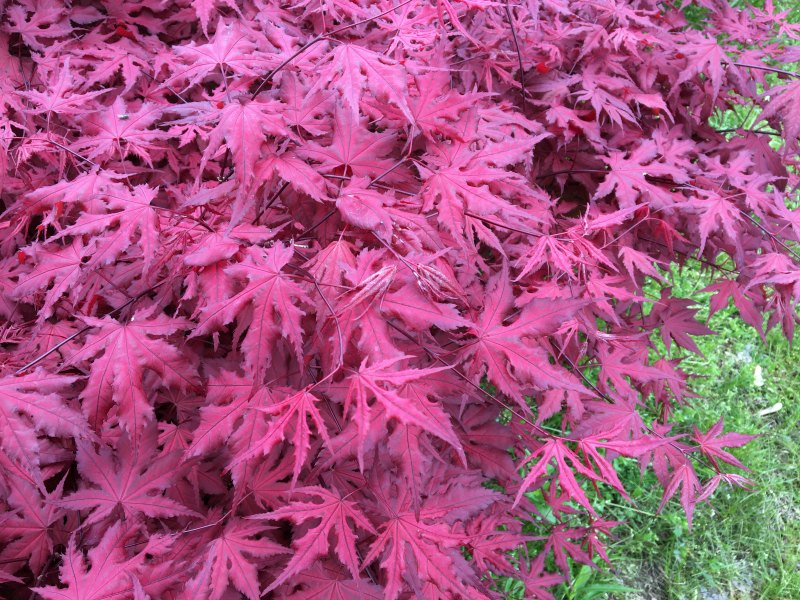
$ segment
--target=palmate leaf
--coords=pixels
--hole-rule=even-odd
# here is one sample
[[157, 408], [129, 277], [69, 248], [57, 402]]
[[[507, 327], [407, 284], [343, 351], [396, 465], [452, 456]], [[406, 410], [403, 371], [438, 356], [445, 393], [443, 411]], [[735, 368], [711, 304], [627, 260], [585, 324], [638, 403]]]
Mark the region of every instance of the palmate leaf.
[[312, 423], [325, 443], [330, 446], [327, 426], [317, 405], [321, 399], [304, 389], [270, 405], [258, 409], [272, 416], [262, 436], [249, 441], [249, 447], [243, 452], [238, 454], [231, 467], [258, 455], [268, 455], [273, 448], [288, 438], [291, 440], [295, 458], [292, 482], [293, 488], [299, 477], [301, 470], [306, 462], [311, 443], [310, 423]]
[[594, 197], [599, 198], [614, 192], [620, 208], [625, 209], [634, 205], [640, 197], [644, 197], [646, 201], [658, 207], [671, 204], [675, 199], [669, 189], [649, 180], [647, 176], [667, 177], [680, 184], [687, 180], [686, 172], [670, 164], [656, 160], [658, 150], [653, 142], [643, 142], [626, 157], [624, 152], [614, 152], [602, 159], [608, 166], [610, 171], [596, 191]]
[[[217, 28], [211, 41], [204, 43], [192, 43], [179, 46], [174, 53], [173, 73], [164, 85], [169, 86], [185, 82], [186, 87], [191, 87], [211, 75], [227, 75], [240, 76], [256, 75], [256, 68], [275, 66], [274, 58], [268, 61], [268, 56], [258, 51], [260, 39], [252, 30], [248, 31], [237, 22], [230, 22], [220, 19], [217, 24]], [[208, 2], [198, 4], [195, 9], [208, 10], [201, 7]]]
[[718, 460], [742, 469], [750, 470], [729, 452], [722, 449], [726, 447], [740, 447], [759, 436], [747, 435], [731, 432], [723, 434], [724, 424], [724, 417], [720, 417], [719, 421], [705, 433], [695, 428], [693, 434], [693, 441], [698, 444], [700, 450], [714, 465], [718, 465]]
[[54, 72], [54, 80], [46, 86], [46, 91], [30, 90], [21, 92], [22, 96], [34, 102], [38, 107], [37, 112], [49, 113], [68, 112], [76, 113], [88, 110], [91, 105], [90, 100], [106, 92], [103, 89], [85, 93], [76, 93], [75, 88], [75, 79], [70, 68], [70, 57], [68, 57], [58, 72], [57, 77]]
[[143, 255], [144, 262], [149, 268], [155, 259], [160, 239], [158, 211], [154, 205], [156, 190], [142, 184], [130, 190], [114, 190], [101, 194], [107, 199], [105, 205], [95, 211], [90, 210], [85, 212], [71, 225], [63, 229], [55, 236], [56, 240], [70, 236], [77, 240], [80, 235], [107, 233], [96, 246], [82, 252], [80, 258], [87, 257], [86, 270], [93, 270], [117, 260], [134, 243], [138, 245]]
[[[382, 100], [388, 100], [399, 109], [409, 121], [413, 121], [406, 99], [407, 76], [401, 66], [391, 59], [365, 47], [354, 44], [339, 44], [326, 57], [324, 64], [319, 67], [321, 76], [317, 85], [333, 88], [340, 95], [344, 105], [354, 117], [358, 117], [360, 100], [367, 88], [373, 96]], [[318, 88], [314, 87], [312, 93]]]
[[0, 553], [0, 560], [4, 564], [17, 563], [16, 567], [27, 562], [33, 572], [40, 572], [53, 552], [58, 533], [53, 528], [64, 518], [64, 510], [56, 505], [62, 496], [65, 479], [61, 479], [55, 489], [51, 492], [43, 491], [37, 488], [36, 482], [17, 467], [0, 455], [0, 461], [6, 474], [5, 481], [9, 489], [8, 503], [15, 511], [2, 521], [2, 533], [0, 537], [5, 545]]
[[515, 399], [525, 411], [529, 410], [523, 399], [524, 392], [533, 386], [539, 389], [551, 387], [578, 390], [583, 388], [572, 374], [550, 364], [544, 347], [530, 340], [532, 336], [554, 333], [562, 323], [572, 316], [583, 303], [579, 301], [550, 303], [544, 302], [532, 303], [510, 324], [504, 324], [513, 304], [512, 285], [508, 277], [508, 270], [505, 266], [492, 280], [488, 288], [489, 293], [480, 318], [471, 326], [476, 338], [474, 342], [466, 346], [464, 352], [466, 357], [474, 357], [473, 366], [485, 365], [487, 377], [505, 394]]
[[86, 524], [101, 522], [110, 518], [115, 511], [120, 511], [126, 518], [135, 522], [143, 516], [162, 517], [197, 515], [193, 511], [160, 493], [172, 486], [181, 473], [177, 467], [182, 463], [180, 453], [172, 453], [157, 457], [155, 445], [155, 428], [149, 427], [138, 447], [134, 445], [129, 435], [125, 434], [119, 439], [115, 452], [108, 447], [102, 447], [96, 452], [90, 443], [83, 443], [79, 446], [77, 455], [78, 467], [83, 477], [93, 485], [71, 494], [56, 502], [58, 506], [74, 510], [92, 510]]
[[575, 472], [591, 479], [598, 479], [597, 475], [585, 466], [579, 457], [560, 440], [554, 439], [545, 442], [542, 447], [523, 460], [521, 467], [533, 462], [533, 465], [527, 473], [516, 496], [515, 503], [520, 503], [524, 493], [534, 484], [546, 475], [548, 465], [553, 463], [556, 469], [556, 476], [562, 490], [592, 514], [596, 514], [588, 498], [575, 477]]
[[231, 153], [235, 176], [238, 183], [237, 202], [234, 206], [230, 226], [236, 225], [242, 220], [250, 206], [250, 200], [247, 196], [251, 189], [255, 175], [256, 162], [261, 158], [262, 134], [287, 136], [291, 133], [284, 123], [282, 115], [282, 106], [277, 102], [251, 102], [242, 99], [225, 105], [220, 112], [218, 123], [210, 133], [207, 146], [201, 161], [201, 169], [211, 159], [223, 143]]
[[129, 533], [124, 524], [117, 522], [105, 531], [99, 543], [89, 551], [87, 558], [78, 547], [76, 535], [71, 537], [66, 549], [60, 569], [62, 583], [67, 584], [66, 589], [54, 586], [36, 587], [31, 590], [48, 600], [99, 600], [108, 596], [136, 594], [137, 587], [141, 591], [139, 597], [143, 591], [141, 584], [137, 577], [150, 553], [160, 553], [172, 541], [161, 536], [153, 536], [145, 545], [141, 545], [138, 552], [129, 557], [124, 545]]
[[257, 600], [261, 597], [256, 566], [252, 562], [252, 558], [264, 558], [289, 553], [289, 550], [270, 540], [259, 536], [270, 527], [240, 519], [228, 521], [222, 531], [206, 545], [204, 559], [198, 574], [186, 585], [189, 591], [204, 595], [210, 586], [209, 600], [218, 600], [223, 597], [230, 584], [250, 600]]
[[414, 425], [449, 443], [464, 457], [463, 450], [449, 422], [447, 415], [425, 397], [424, 390], [418, 395], [404, 385], [448, 369], [446, 367], [419, 369], [399, 369], [398, 363], [408, 357], [399, 357], [368, 366], [362, 364], [361, 368], [350, 377], [345, 403], [345, 413], [349, 413], [351, 408], [358, 424], [360, 441], [358, 453], [359, 463], [363, 466], [364, 456], [364, 441], [370, 421], [370, 400], [374, 398], [386, 412], [386, 418], [395, 418], [407, 425]]
[[156, 148], [156, 142], [165, 137], [165, 133], [151, 127], [159, 122], [163, 109], [156, 105], [144, 103], [136, 111], [132, 110], [120, 96], [113, 104], [98, 114], [92, 114], [87, 116], [85, 125], [88, 135], [72, 145], [72, 149], [79, 152], [87, 151], [86, 157], [90, 159], [101, 157], [113, 157], [122, 158], [130, 152], [146, 162], [150, 162], [150, 152]]
[[[386, 573], [387, 579], [385, 590], [386, 597], [393, 600], [398, 597], [404, 581], [422, 580], [428, 583], [430, 592], [437, 588], [450, 594], [468, 593], [473, 598], [489, 598], [473, 586], [464, 583], [469, 574], [459, 553], [454, 550], [464, 541], [460, 534], [450, 531], [443, 522], [428, 515], [428, 510], [435, 512], [438, 499], [434, 497], [417, 515], [411, 506], [408, 492], [398, 487], [388, 486], [377, 495], [380, 509], [389, 519], [384, 520], [379, 534], [364, 559], [364, 563], [368, 564], [379, 558], [381, 567]], [[472, 502], [468, 511], [480, 511], [481, 504]]]
[[12, 297], [19, 299], [32, 296], [35, 291], [47, 289], [45, 298], [39, 318], [43, 320], [49, 318], [53, 313], [54, 307], [63, 294], [68, 293], [73, 301], [80, 299], [82, 287], [78, 281], [87, 275], [83, 267], [83, 258], [92, 253], [93, 248], [85, 248], [77, 238], [69, 246], [61, 247], [38, 247], [35, 254], [30, 261], [35, 263], [32, 271], [28, 272], [14, 288], [11, 293]]
[[42, 483], [39, 469], [42, 446], [39, 436], [40, 432], [53, 436], [64, 436], [76, 439], [90, 439], [92, 435], [83, 416], [65, 403], [59, 393], [75, 381], [73, 377], [49, 374], [43, 371], [37, 371], [29, 375], [20, 377], [7, 376], [0, 379], [0, 450], [13, 460], [21, 463], [36, 477], [38, 485]]
[[151, 370], [159, 375], [163, 384], [186, 390], [197, 384], [199, 380], [195, 369], [179, 350], [165, 341], [153, 336], [165, 336], [186, 327], [187, 321], [170, 319], [163, 315], [150, 319], [144, 314], [135, 315], [129, 323], [121, 323], [109, 317], [103, 319], [83, 318], [86, 323], [96, 328], [87, 338], [85, 345], [68, 356], [67, 363], [73, 365], [90, 364], [88, 382], [82, 394], [84, 412], [93, 428], [99, 429], [113, 405], [118, 405], [117, 416], [131, 435], [138, 436], [145, 426], [153, 417], [151, 394], [152, 387], [145, 384], [145, 370]]
[[304, 312], [296, 304], [311, 301], [304, 289], [283, 272], [283, 268], [291, 259], [294, 253], [291, 247], [278, 244], [265, 252], [254, 250], [248, 254], [247, 260], [226, 268], [226, 275], [248, 280], [246, 287], [235, 295], [216, 304], [204, 308], [201, 312], [198, 326], [192, 331], [192, 336], [202, 335], [218, 329], [232, 321], [247, 308], [251, 309], [239, 327], [249, 326], [242, 344], [247, 358], [247, 366], [256, 381], [260, 381], [270, 363], [270, 350], [276, 339], [281, 336], [287, 339], [298, 356], [302, 353], [302, 339], [300, 320]]
[[273, 590], [294, 575], [303, 571], [313, 564], [315, 560], [328, 554], [330, 535], [332, 531], [336, 538], [335, 552], [338, 559], [347, 567], [354, 578], [358, 578], [360, 567], [355, 544], [356, 540], [355, 527], [375, 535], [375, 530], [368, 518], [361, 512], [353, 502], [347, 500], [336, 493], [317, 486], [294, 489], [294, 494], [312, 499], [310, 502], [295, 501], [280, 509], [251, 517], [271, 520], [288, 519], [297, 525], [313, 520], [319, 519], [319, 524], [308, 529], [306, 534], [297, 540], [295, 552], [285, 569], [266, 591]]
[[[298, 155], [302, 158], [318, 163], [318, 169], [323, 173], [335, 173], [341, 171], [354, 177], [376, 177], [394, 165], [394, 161], [388, 156], [396, 141], [396, 135], [391, 132], [372, 132], [366, 129], [364, 119], [345, 110], [341, 105], [336, 104], [333, 123], [333, 133], [329, 145], [309, 140], [298, 148]], [[394, 177], [390, 173], [385, 177], [391, 182]]]

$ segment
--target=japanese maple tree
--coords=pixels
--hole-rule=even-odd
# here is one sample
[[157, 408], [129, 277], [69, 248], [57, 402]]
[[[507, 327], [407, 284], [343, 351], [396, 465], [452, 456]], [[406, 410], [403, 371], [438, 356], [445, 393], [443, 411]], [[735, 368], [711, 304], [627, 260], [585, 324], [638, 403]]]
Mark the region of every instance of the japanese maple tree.
[[[665, 493], [691, 515], [721, 484], [748, 488], [745, 466], [730, 451], [753, 436], [724, 430], [724, 414], [709, 430], [673, 428], [673, 411], [694, 397], [681, 358], [700, 351], [693, 338], [714, 333], [697, 318], [697, 299], [677, 297], [664, 276], [669, 269], [693, 262], [709, 274], [712, 315], [732, 301], [744, 321], [762, 333], [777, 326], [792, 338], [800, 299], [800, 210], [794, 208], [800, 128], [800, 77], [785, 66], [800, 59], [800, 31], [772, 6], [732, 8], [726, 0], [261, 0], [2, 0], [0, 8], [0, 592], [4, 598], [388, 598], [494, 598], [496, 576], [517, 577], [532, 598], [547, 598], [575, 562], [595, 566], [609, 559], [603, 546], [616, 525], [598, 511], [597, 494], [629, 495], [616, 471], [623, 460], [653, 470]], [[714, 129], [712, 117], [737, 106], [761, 117], [754, 128]], [[686, 22], [687, 6], [701, 19], [701, 28]]]

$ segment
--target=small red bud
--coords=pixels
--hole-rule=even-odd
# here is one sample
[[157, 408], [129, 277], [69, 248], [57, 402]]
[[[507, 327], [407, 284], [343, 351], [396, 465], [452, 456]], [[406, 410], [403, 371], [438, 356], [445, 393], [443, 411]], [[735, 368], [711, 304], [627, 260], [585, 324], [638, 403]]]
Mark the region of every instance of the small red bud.
[[537, 72], [541, 74], [546, 74], [550, 72], [550, 67], [543, 62], [539, 62], [535, 67]]
[[133, 40], [136, 38], [132, 32], [122, 25], [118, 25], [115, 29], [115, 34], [122, 37]]

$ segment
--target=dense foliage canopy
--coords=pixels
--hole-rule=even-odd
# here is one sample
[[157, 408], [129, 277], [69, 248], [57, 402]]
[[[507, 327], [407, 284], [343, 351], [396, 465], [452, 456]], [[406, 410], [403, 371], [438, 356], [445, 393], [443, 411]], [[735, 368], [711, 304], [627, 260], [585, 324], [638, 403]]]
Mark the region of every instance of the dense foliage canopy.
[[[655, 0], [174, 0], [3, 0], [0, 4], [0, 318], [0, 586], [4, 597], [89, 598], [488, 598], [498, 575], [522, 579], [530, 597], [549, 597], [548, 589], [568, 575], [570, 562], [597, 564], [615, 524], [596, 512], [593, 497], [613, 491], [627, 497], [616, 471], [620, 461], [638, 460], [691, 515], [721, 485], [749, 485], [730, 451], [752, 437], [724, 431], [723, 420], [707, 431], [672, 431], [670, 413], [692, 396], [681, 352], [699, 352], [691, 336], [710, 334], [690, 299], [651, 291], [669, 266], [695, 260], [714, 272], [712, 312], [732, 302], [748, 325], [793, 333], [800, 290], [800, 212], [792, 208], [800, 127], [800, 81], [780, 66], [800, 59], [799, 31], [772, 8], [732, 8], [726, 0], [659, 2]], [[710, 117], [735, 107], [761, 117], [754, 129], [715, 130]]]

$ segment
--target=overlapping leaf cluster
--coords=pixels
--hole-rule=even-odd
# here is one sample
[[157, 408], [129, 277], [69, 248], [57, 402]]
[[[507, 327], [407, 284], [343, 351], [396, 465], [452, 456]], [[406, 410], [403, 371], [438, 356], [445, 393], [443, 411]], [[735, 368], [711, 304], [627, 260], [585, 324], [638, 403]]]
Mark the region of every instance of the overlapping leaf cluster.
[[[531, 597], [545, 597], [576, 562], [606, 559], [603, 542], [613, 525], [592, 507], [595, 494], [612, 489], [627, 495], [614, 468], [626, 456], [655, 471], [667, 499], [678, 495], [688, 515], [721, 484], [748, 485], [727, 447], [743, 445], [750, 436], [723, 432], [722, 420], [707, 433], [670, 431], [669, 414], [692, 396], [675, 347], [698, 352], [692, 336], [708, 334], [689, 298], [647, 296], [644, 286], [676, 262], [699, 261], [716, 275], [712, 311], [732, 301], [753, 328], [780, 326], [791, 337], [800, 293], [799, 215], [787, 202], [795, 188], [800, 84], [787, 72], [772, 89], [764, 76], [800, 56], [781, 41], [799, 36], [771, 7], [734, 9], [724, 0], [695, 0], [704, 28], [689, 28], [681, 6], [653, 0], [302, 0], [85, 1], [13, 0], [0, 2], [0, 194], [4, 207], [0, 233], [0, 368], [0, 584], [7, 597], [80, 598], [407, 598], [488, 598], [495, 575], [521, 578]], [[735, 105], [763, 111], [758, 130], [715, 131], [708, 117]], [[521, 530], [523, 520], [541, 524], [539, 545]], [[538, 519], [530, 492], [549, 505], [551, 517]], [[508, 552], [528, 543], [540, 553]]]

